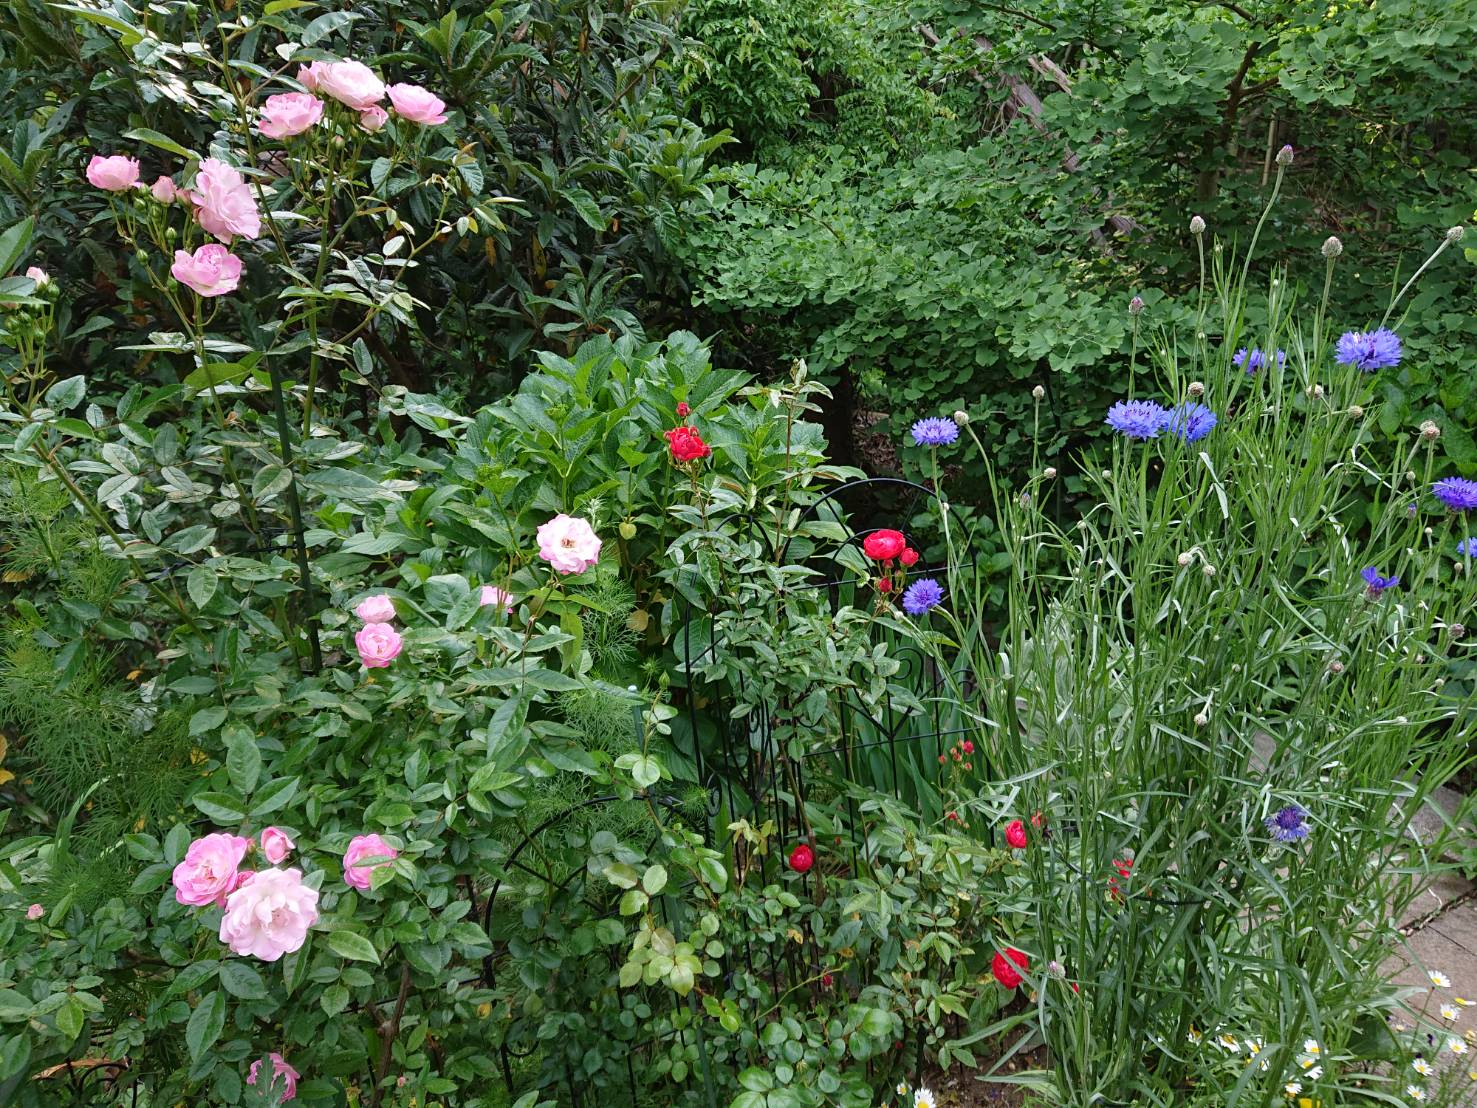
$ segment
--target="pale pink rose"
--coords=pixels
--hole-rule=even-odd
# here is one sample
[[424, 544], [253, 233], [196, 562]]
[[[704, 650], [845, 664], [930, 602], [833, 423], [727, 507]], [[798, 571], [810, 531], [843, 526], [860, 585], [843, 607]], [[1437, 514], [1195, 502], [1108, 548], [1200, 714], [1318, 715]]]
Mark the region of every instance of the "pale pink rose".
[[223, 903], [237, 881], [238, 869], [251, 842], [247, 838], [227, 833], [214, 833], [193, 841], [188, 848], [185, 857], [173, 870], [172, 880], [179, 904], [199, 906]]
[[480, 591], [480, 606], [498, 606], [508, 613], [512, 612], [514, 604], [514, 597], [509, 593], [492, 585], [483, 585]]
[[262, 108], [258, 128], [263, 135], [278, 140], [302, 134], [320, 121], [323, 114], [323, 103], [311, 94], [291, 92], [278, 94], [268, 97]]
[[[387, 864], [398, 855], [397, 851], [376, 834], [354, 836], [346, 850], [343, 861], [345, 883], [362, 891], [370, 889], [372, 871]], [[362, 860], [378, 857], [383, 860], [367, 865], [358, 865]]]
[[360, 112], [360, 127], [367, 132], [372, 133], [380, 131], [386, 124], [388, 120], [388, 113], [382, 108], [378, 106], [370, 106]]
[[355, 643], [364, 666], [369, 669], [387, 667], [401, 652], [403, 645], [402, 636], [387, 623], [368, 623], [355, 634]]
[[445, 103], [429, 91], [417, 85], [401, 83], [389, 86], [387, 90], [390, 101], [396, 113], [408, 120], [425, 125], [438, 125], [446, 122]]
[[193, 254], [177, 249], [170, 271], [172, 276], [202, 296], [208, 298], [223, 295], [237, 289], [243, 266], [242, 261], [220, 244], [208, 243], [197, 248]]
[[137, 159], [121, 155], [105, 157], [95, 155], [90, 159], [85, 171], [88, 181], [95, 187], [109, 191], [125, 191], [132, 188], [140, 179], [140, 166]]
[[354, 608], [354, 614], [366, 623], [388, 623], [395, 619], [396, 613], [393, 602], [387, 594], [377, 594], [369, 597]]
[[254, 873], [249, 880], [227, 897], [218, 937], [237, 955], [250, 955], [271, 963], [303, 946], [309, 929], [318, 919], [318, 891], [303, 884], [301, 870], [270, 868]]
[[261, 226], [260, 215], [251, 189], [236, 169], [216, 159], [208, 158], [201, 161], [190, 200], [196, 205], [196, 214], [201, 226], [209, 233], [228, 244], [237, 234], [250, 240], [259, 237]]
[[597, 565], [602, 543], [587, 521], [561, 513], [538, 528], [537, 537], [540, 557], [549, 562], [554, 570], [565, 575], [582, 572]]
[[24, 275], [33, 281], [38, 289], [50, 283], [49, 275], [42, 269], [36, 266], [32, 266], [27, 268]]
[[151, 187], [150, 192], [155, 200], [165, 205], [175, 201], [178, 191], [172, 179], [168, 176], [160, 175]]
[[[273, 1074], [267, 1085], [268, 1090], [279, 1094], [278, 1103], [285, 1103], [296, 1098], [297, 1082], [301, 1075], [293, 1067], [288, 1064], [280, 1053], [272, 1052], [267, 1056], [273, 1067]], [[257, 1082], [261, 1062], [258, 1058], [249, 1068], [246, 1084], [255, 1086]]]
[[285, 832], [274, 826], [270, 826], [263, 829], [260, 836], [260, 846], [263, 855], [270, 864], [274, 866], [280, 864], [295, 847], [295, 843]]
[[317, 61], [308, 64], [300, 65], [296, 77], [299, 83], [309, 90], [314, 92], [319, 91], [320, 83], [324, 68], [328, 63]]
[[26, 914], [27, 919], [33, 921], [39, 919], [44, 915], [45, 911], [44, 907], [38, 903], [34, 903], [28, 907]]
[[385, 85], [369, 67], [358, 61], [348, 60], [338, 62], [322, 63], [317, 75], [317, 90], [329, 96], [353, 110], [362, 111], [383, 99], [386, 93]]

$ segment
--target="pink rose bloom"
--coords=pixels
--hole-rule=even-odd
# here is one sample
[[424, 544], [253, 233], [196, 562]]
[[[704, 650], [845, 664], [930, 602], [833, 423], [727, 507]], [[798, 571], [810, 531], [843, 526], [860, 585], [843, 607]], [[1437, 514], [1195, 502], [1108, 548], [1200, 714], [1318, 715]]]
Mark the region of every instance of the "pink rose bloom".
[[388, 623], [395, 619], [396, 614], [392, 599], [386, 594], [377, 594], [367, 598], [354, 609], [354, 614], [366, 623]]
[[355, 643], [364, 666], [369, 669], [387, 667], [401, 651], [403, 646], [402, 636], [387, 623], [368, 623], [355, 634]]
[[45, 912], [44, 907], [38, 903], [34, 903], [28, 907], [26, 914], [27, 919], [33, 921], [41, 918]]
[[321, 78], [327, 63], [316, 61], [309, 64], [299, 66], [296, 78], [306, 89], [314, 92], [319, 91]]
[[49, 275], [42, 269], [36, 266], [32, 266], [27, 268], [24, 275], [33, 281], [38, 288], [42, 287], [50, 283]]
[[260, 846], [263, 855], [270, 864], [274, 866], [280, 864], [295, 847], [295, 842], [284, 832], [274, 826], [270, 826], [262, 830], [260, 837]]
[[549, 562], [554, 570], [565, 575], [583, 572], [597, 564], [602, 543], [586, 520], [561, 513], [538, 528], [537, 537], [540, 557]]
[[214, 833], [193, 841], [188, 848], [185, 857], [173, 870], [172, 880], [179, 904], [197, 906], [223, 904], [236, 883], [238, 869], [251, 842], [247, 838], [227, 833]]
[[353, 110], [362, 111], [377, 103], [384, 98], [386, 91], [385, 85], [369, 67], [358, 61], [349, 60], [331, 63], [319, 63], [322, 67], [317, 74], [317, 90], [333, 98]]
[[161, 175], [156, 180], [151, 187], [150, 191], [155, 200], [167, 205], [175, 200], [178, 191], [171, 178], [167, 176]]
[[401, 83], [389, 86], [387, 92], [394, 110], [404, 118], [420, 124], [433, 126], [446, 123], [445, 103], [429, 91], [417, 85]]
[[512, 612], [514, 604], [514, 597], [509, 593], [492, 585], [483, 585], [480, 591], [480, 606], [498, 606], [508, 613]]
[[[300, 1074], [288, 1064], [280, 1053], [272, 1052], [267, 1056], [273, 1067], [273, 1073], [267, 1087], [269, 1091], [280, 1092], [279, 1104], [295, 1099]], [[257, 1082], [261, 1062], [260, 1058], [252, 1063], [249, 1069], [246, 1084], [255, 1086]]]
[[125, 191], [131, 188], [140, 180], [140, 166], [137, 159], [121, 155], [105, 157], [94, 155], [86, 167], [85, 173], [89, 182], [95, 187], [109, 191]]
[[[345, 883], [359, 890], [369, 890], [373, 870], [389, 864], [389, 860], [397, 857], [397, 851], [376, 834], [354, 836], [346, 850], [343, 861]], [[380, 858], [384, 860], [367, 865], [359, 865], [358, 862], [368, 858]]]
[[382, 108], [376, 105], [368, 107], [360, 112], [360, 127], [367, 132], [372, 133], [380, 131], [386, 124], [388, 120], [388, 113]]
[[311, 94], [294, 92], [278, 94], [268, 97], [262, 109], [258, 129], [265, 136], [275, 139], [283, 139], [301, 134], [319, 122], [323, 114], [323, 103]]
[[202, 228], [228, 244], [236, 235], [255, 240], [261, 232], [260, 216], [252, 191], [238, 170], [216, 159], [208, 158], [200, 162], [191, 199], [196, 206], [196, 214]]
[[219, 937], [237, 955], [250, 955], [270, 963], [302, 947], [309, 929], [318, 919], [318, 891], [303, 884], [301, 870], [270, 868], [254, 873], [249, 880], [227, 897]]
[[208, 298], [223, 295], [237, 289], [243, 266], [242, 260], [231, 254], [226, 247], [214, 242], [200, 246], [193, 254], [182, 250], [176, 250], [170, 272], [172, 276], [202, 296]]

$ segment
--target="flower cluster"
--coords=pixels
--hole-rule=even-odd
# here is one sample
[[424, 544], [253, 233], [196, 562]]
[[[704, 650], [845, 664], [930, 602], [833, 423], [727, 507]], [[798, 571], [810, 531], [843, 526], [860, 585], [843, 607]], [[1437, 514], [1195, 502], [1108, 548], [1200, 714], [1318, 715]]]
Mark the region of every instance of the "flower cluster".
[[363, 625], [353, 638], [365, 669], [386, 668], [400, 654], [403, 647], [403, 637], [390, 623], [397, 617], [392, 599], [386, 594], [377, 594], [367, 598], [354, 609], [354, 614], [363, 621]]
[[1105, 422], [1116, 431], [1128, 438], [1138, 440], [1155, 439], [1162, 431], [1168, 431], [1187, 443], [1196, 442], [1206, 437], [1218, 423], [1217, 415], [1208, 407], [1198, 402], [1183, 403], [1171, 409], [1152, 401], [1118, 401], [1109, 409]]
[[964, 739], [955, 742], [946, 754], [940, 754], [938, 760], [941, 765], [947, 765], [951, 760], [957, 768], [966, 771], [972, 771], [972, 756], [975, 750], [972, 740]]

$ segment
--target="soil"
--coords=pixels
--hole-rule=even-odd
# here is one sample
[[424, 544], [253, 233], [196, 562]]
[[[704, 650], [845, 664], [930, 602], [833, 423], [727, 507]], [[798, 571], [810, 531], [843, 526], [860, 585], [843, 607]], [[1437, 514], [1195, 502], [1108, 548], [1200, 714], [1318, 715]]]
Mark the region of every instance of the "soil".
[[[975, 1071], [962, 1071], [957, 1065], [950, 1074], [945, 1075], [935, 1070], [927, 1073], [923, 1085], [934, 1093], [938, 1108], [1021, 1108], [1028, 1103], [1025, 1090], [1011, 1085], [976, 1080]], [[1045, 1064], [1045, 1050], [1039, 1049], [1017, 1055], [1003, 1068], [1002, 1077], [1020, 1071], [1043, 1068]], [[989, 1072], [993, 1064], [986, 1061], [979, 1072]]]

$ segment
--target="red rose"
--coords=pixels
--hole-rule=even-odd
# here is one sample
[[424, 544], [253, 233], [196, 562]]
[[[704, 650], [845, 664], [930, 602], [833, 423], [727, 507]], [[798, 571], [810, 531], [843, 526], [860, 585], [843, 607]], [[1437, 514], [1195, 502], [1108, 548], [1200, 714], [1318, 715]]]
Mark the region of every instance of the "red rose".
[[676, 415], [680, 418], [686, 418], [690, 413], [690, 406], [685, 402], [679, 402], [676, 408]]
[[802, 843], [793, 849], [788, 858], [789, 867], [795, 872], [803, 874], [809, 871], [814, 863], [814, 853], [810, 846]]
[[1038, 829], [1044, 828], [1046, 824], [1046, 819], [1043, 813], [1038, 810], [1032, 815], [1031, 820], [1032, 826]]
[[918, 552], [910, 547], [905, 547], [898, 559], [904, 567], [910, 567], [917, 563], [919, 556]]
[[1020, 819], [1009, 821], [1005, 830], [1005, 838], [1010, 847], [1017, 849], [1025, 849], [1028, 844], [1028, 836], [1024, 824]]
[[892, 582], [888, 579], [884, 578], [878, 581], [877, 585], [878, 591], [886, 594], [890, 593], [893, 588]]
[[1004, 952], [997, 952], [992, 959], [992, 972], [995, 978], [1004, 988], [1013, 990], [1020, 985], [1022, 978], [1016, 967], [1029, 970], [1029, 958], [1020, 950], [1013, 948], [1006, 948]]
[[969, 740], [965, 740], [962, 744], [963, 749], [966, 754], [972, 754], [974, 751], [974, 744]]
[[823, 988], [831, 988], [834, 982], [832, 975], [829, 973], [824, 973], [821, 978], [821, 984]]
[[884, 562], [889, 562], [898, 557], [906, 548], [906, 541], [901, 532], [889, 529], [883, 529], [872, 532], [862, 542], [864, 554], [871, 559]]
[[711, 454], [711, 449], [703, 440], [697, 429], [683, 425], [665, 432], [673, 460], [679, 462], [688, 462], [707, 457]]

